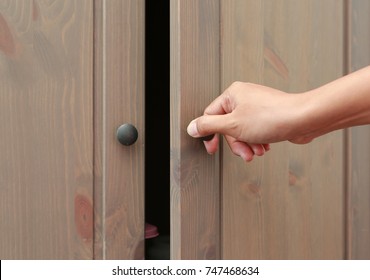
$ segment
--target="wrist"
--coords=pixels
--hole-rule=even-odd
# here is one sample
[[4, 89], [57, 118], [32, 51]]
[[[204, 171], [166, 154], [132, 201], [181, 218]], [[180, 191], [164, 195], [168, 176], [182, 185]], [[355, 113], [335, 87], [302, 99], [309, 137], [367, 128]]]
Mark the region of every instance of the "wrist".
[[333, 131], [347, 127], [351, 125], [350, 120], [349, 121], [350, 115], [347, 116], [350, 112], [347, 107], [347, 101], [343, 100], [342, 89], [338, 88], [335, 84], [328, 84], [323, 86], [306, 92], [302, 94], [302, 99], [304, 99], [300, 116], [301, 120], [300, 131], [300, 138], [305, 139], [304, 143], [309, 142], [315, 138]]
[[292, 134], [290, 139], [287, 140], [297, 144], [305, 144], [311, 142], [315, 138], [323, 134], [322, 129], [322, 120], [320, 110], [320, 103], [318, 99], [318, 93], [314, 90], [304, 92], [302, 93], [294, 94], [296, 100], [295, 105], [295, 118], [292, 125]]

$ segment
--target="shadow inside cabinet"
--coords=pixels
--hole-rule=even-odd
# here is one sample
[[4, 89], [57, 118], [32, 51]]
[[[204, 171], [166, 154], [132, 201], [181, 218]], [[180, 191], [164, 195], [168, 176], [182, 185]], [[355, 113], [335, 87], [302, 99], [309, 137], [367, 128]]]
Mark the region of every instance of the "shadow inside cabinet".
[[146, 0], [145, 17], [145, 111], [145, 131], [146, 135], [145, 148], [145, 208], [146, 230], [145, 255], [145, 259], [170, 259], [170, 99], [170, 40], [169, 36], [170, 32], [169, 19], [169, 0], [162, 0], [158, 1]]

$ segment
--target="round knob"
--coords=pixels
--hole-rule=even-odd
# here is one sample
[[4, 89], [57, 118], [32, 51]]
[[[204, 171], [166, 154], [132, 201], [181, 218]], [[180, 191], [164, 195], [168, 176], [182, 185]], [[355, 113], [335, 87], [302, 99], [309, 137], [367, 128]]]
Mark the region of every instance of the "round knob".
[[215, 135], [216, 134], [212, 134], [210, 135], [205, 136], [201, 137], [200, 136], [200, 140], [204, 141], [208, 141], [212, 140]]
[[127, 146], [131, 145], [135, 143], [138, 137], [138, 132], [136, 128], [131, 124], [126, 123], [126, 124], [121, 125], [117, 130], [117, 138], [120, 143], [126, 146]]

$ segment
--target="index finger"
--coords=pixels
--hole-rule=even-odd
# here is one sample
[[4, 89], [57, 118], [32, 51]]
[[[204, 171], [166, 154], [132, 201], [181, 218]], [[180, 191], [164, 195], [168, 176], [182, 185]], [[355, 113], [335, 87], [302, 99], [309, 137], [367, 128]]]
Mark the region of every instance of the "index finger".
[[231, 113], [232, 110], [230, 97], [225, 91], [224, 93], [220, 95], [209, 104], [204, 111], [204, 114], [207, 115], [221, 115], [229, 113]]

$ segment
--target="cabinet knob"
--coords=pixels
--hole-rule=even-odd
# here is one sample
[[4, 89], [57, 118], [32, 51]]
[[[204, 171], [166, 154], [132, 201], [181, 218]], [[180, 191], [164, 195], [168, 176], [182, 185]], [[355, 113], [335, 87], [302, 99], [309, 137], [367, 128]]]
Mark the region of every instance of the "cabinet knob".
[[132, 124], [124, 123], [126, 124], [122, 124], [117, 130], [117, 140], [122, 144], [126, 146], [129, 146], [135, 143], [138, 137], [138, 132], [136, 128]]
[[198, 138], [203, 141], [208, 141], [212, 140], [215, 135], [216, 134], [212, 134], [210, 135], [205, 136]]

